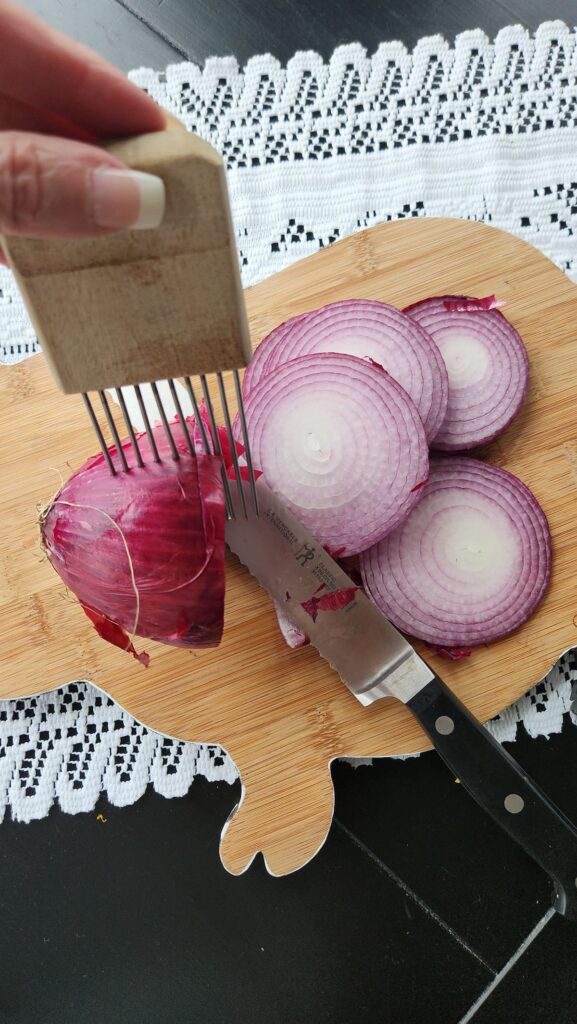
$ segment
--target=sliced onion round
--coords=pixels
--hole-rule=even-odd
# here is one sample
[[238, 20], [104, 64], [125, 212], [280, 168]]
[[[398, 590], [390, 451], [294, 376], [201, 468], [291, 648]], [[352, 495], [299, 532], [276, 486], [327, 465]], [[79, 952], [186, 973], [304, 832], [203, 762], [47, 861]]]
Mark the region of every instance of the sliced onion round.
[[257, 346], [245, 371], [242, 384], [243, 397], [248, 395], [249, 391], [268, 373], [266, 366], [273, 348], [277, 345], [281, 346], [284, 339], [298, 323], [311, 314], [305, 313], [291, 318], [283, 322], [276, 327], [267, 335], [262, 340]]
[[494, 305], [495, 298], [477, 300], [461, 296], [437, 296], [407, 307], [405, 311], [413, 320], [426, 330], [438, 346], [448, 371], [449, 387], [448, 405], [444, 421], [432, 443], [434, 448], [449, 451], [467, 450], [487, 443], [506, 429], [518, 411], [526, 395], [528, 376], [528, 359], [525, 347], [517, 331]]
[[429, 442], [435, 437], [444, 419], [448, 400], [448, 381], [446, 368], [437, 347], [419, 325], [396, 308], [375, 300], [345, 300], [333, 303], [285, 322], [268, 335], [258, 346], [244, 377], [243, 392], [245, 396], [265, 377], [281, 365], [295, 358], [316, 353], [343, 353], [374, 361], [382, 366], [405, 390], [414, 401], [425, 428]]
[[551, 570], [551, 540], [546, 516], [532, 493], [517, 477], [502, 469], [465, 457], [432, 459], [429, 478], [418, 506], [398, 529], [361, 555], [361, 570], [366, 591], [380, 610], [402, 631], [438, 646], [464, 648], [490, 642], [515, 630], [532, 614], [545, 593]]
[[253, 461], [267, 482], [318, 540], [345, 555], [359, 552], [382, 537], [405, 518], [423, 493], [417, 486], [427, 477], [428, 455], [424, 429], [413, 402], [399, 384], [383, 370], [366, 361], [350, 355], [325, 353], [297, 358], [281, 366], [249, 391], [244, 404]]

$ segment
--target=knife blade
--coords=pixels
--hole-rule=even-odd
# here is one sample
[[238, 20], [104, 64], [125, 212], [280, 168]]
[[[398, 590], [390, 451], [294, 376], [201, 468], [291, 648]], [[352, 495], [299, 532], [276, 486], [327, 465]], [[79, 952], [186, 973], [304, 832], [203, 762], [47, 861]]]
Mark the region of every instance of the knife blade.
[[[390, 697], [400, 700], [415, 717], [447, 764], [477, 803], [550, 875], [554, 884], [554, 909], [567, 918], [577, 921], [577, 829], [451, 691], [392, 624], [376, 608], [311, 533], [294, 516], [279, 497], [259, 478], [257, 485], [259, 513], [228, 520], [225, 535], [230, 548], [275, 601], [283, 605], [289, 616], [339, 675], [356, 699], [365, 707], [380, 699]], [[321, 596], [346, 591], [346, 603], [334, 610], [323, 610]], [[253, 508], [247, 487], [246, 508]]]

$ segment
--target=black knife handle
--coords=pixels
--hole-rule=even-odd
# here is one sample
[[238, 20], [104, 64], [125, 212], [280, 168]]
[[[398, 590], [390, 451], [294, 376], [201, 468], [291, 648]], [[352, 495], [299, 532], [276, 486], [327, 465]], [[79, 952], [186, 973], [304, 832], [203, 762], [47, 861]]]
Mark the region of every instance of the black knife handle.
[[439, 678], [435, 678], [406, 704], [451, 770], [474, 799], [553, 879], [555, 886], [555, 909], [568, 919], [577, 920], [577, 830], [571, 822], [527, 776], [521, 767], [464, 706]]

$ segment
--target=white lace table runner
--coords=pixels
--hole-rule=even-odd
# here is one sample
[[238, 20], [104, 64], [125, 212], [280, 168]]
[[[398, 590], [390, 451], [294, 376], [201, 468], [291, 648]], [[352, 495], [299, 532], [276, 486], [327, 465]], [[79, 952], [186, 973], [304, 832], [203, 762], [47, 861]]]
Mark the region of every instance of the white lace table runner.
[[[463, 33], [452, 46], [439, 36], [421, 40], [411, 54], [399, 43], [384, 43], [371, 58], [359, 44], [339, 47], [327, 64], [314, 52], [298, 53], [285, 68], [270, 56], [256, 56], [242, 70], [234, 59], [210, 59], [203, 70], [189, 62], [171, 66], [163, 74], [141, 68], [130, 77], [225, 155], [244, 281], [247, 286], [368, 225], [397, 218], [444, 215], [489, 222], [532, 242], [577, 282], [577, 37], [562, 22], [542, 24], [533, 37], [520, 27], [505, 28], [492, 43], [480, 30]], [[103, 790], [117, 806], [135, 802], [150, 783], [164, 796], [184, 795], [196, 774], [233, 781], [236, 767], [221, 748], [173, 741], [147, 730], [87, 683], [74, 683], [42, 697], [0, 703], [0, 817], [7, 805], [16, 819], [28, 821], [46, 815], [55, 798], [68, 813], [92, 809]], [[489, 725], [500, 740], [514, 740], [519, 722], [534, 736], [559, 732], [572, 702], [577, 693], [577, 655], [564, 656], [546, 680]], [[37, 351], [34, 334], [9, 273], [0, 267], [0, 362], [13, 363]]]

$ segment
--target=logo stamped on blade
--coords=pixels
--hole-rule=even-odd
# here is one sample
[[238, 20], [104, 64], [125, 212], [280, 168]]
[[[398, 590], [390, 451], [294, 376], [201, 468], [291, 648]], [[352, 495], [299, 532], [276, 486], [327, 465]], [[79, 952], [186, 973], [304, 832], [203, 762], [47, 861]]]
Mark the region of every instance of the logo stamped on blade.
[[[295, 560], [303, 568], [307, 567], [311, 577], [323, 584], [329, 589], [337, 590], [342, 584], [337, 579], [326, 564], [321, 560], [326, 554], [322, 545], [315, 545], [305, 541], [298, 546], [294, 556]], [[265, 513], [265, 517], [275, 528], [293, 547], [299, 544], [299, 539], [292, 529], [282, 518], [276, 509], [268, 507]]]
[[316, 548], [305, 542], [298, 550], [295, 556], [296, 560], [304, 567], [309, 561], [313, 560], [315, 556]]

